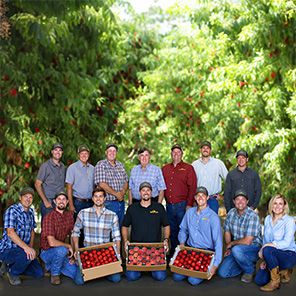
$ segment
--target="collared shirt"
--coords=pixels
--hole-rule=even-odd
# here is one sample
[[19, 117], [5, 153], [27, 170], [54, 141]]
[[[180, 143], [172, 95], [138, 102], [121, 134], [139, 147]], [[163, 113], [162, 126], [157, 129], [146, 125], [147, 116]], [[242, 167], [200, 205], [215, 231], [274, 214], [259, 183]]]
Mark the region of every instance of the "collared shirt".
[[197, 178], [197, 186], [204, 186], [208, 191], [209, 195], [213, 195], [221, 192], [222, 190], [222, 179], [225, 180], [228, 173], [228, 171], [224, 164], [221, 160], [211, 157], [210, 157], [207, 163], [204, 163], [201, 158], [193, 162], [192, 165], [194, 168]]
[[131, 171], [129, 183], [129, 188], [131, 189], [133, 198], [139, 200], [141, 199], [139, 189], [140, 184], [143, 182], [148, 182], [151, 184], [152, 188], [152, 197], [155, 197], [159, 195], [159, 191], [167, 189], [166, 188], [164, 180], [161, 169], [153, 164], [148, 164], [144, 170], [140, 164], [136, 166], [131, 170]]
[[255, 171], [248, 167], [242, 172], [237, 168], [236, 168], [228, 173], [225, 184], [224, 189], [224, 201], [227, 212], [234, 207], [233, 200], [234, 195], [237, 190], [243, 190], [247, 193], [249, 200], [248, 206], [254, 209], [259, 205], [260, 198], [262, 193], [261, 184], [259, 176]]
[[212, 210], [208, 207], [199, 212], [197, 211], [197, 207], [194, 207], [187, 210], [180, 225], [180, 230], [178, 236], [178, 240], [182, 243], [186, 243], [190, 246], [195, 248], [215, 250], [214, 266], [217, 266], [221, 263], [222, 259], [223, 244], [220, 220], [219, 216]]
[[90, 208], [84, 209], [79, 212], [72, 233], [72, 237], [80, 237], [81, 228], [84, 232], [84, 247], [105, 243], [110, 242], [110, 234], [113, 242], [122, 240], [120, 236], [119, 224], [117, 214], [103, 207], [99, 215], [98, 215], [94, 206]]
[[73, 196], [84, 199], [91, 199], [92, 197], [92, 192], [94, 188], [94, 166], [88, 163], [85, 165], [79, 160], [69, 166], [67, 170], [66, 176], [66, 180], [65, 182], [72, 185], [73, 192]]
[[165, 198], [167, 203], [177, 203], [186, 200], [188, 206], [192, 206], [194, 201], [194, 196], [196, 192], [197, 184], [196, 175], [193, 167], [189, 164], [182, 161], [175, 166], [171, 162], [163, 167], [162, 170], [165, 182], [167, 188], [164, 193]]
[[58, 192], [64, 191], [65, 179], [66, 168], [62, 162], [58, 165], [54, 163], [52, 159], [49, 159], [49, 160], [42, 164], [38, 171], [37, 178], [38, 180], [42, 181], [42, 187], [46, 197], [49, 199], [53, 199]]
[[21, 203], [17, 203], [10, 206], [6, 211], [4, 215], [4, 230], [2, 239], [0, 242], [0, 253], [7, 249], [16, 248], [17, 246], [9, 237], [7, 234], [7, 228], [13, 228], [16, 233], [23, 242], [29, 245], [31, 238], [31, 234], [36, 226], [34, 215], [34, 211], [31, 207], [28, 211], [25, 211]]
[[253, 236], [254, 238], [251, 244], [259, 246], [262, 244], [261, 227], [259, 216], [251, 209], [248, 206], [241, 216], [238, 213], [236, 208], [231, 209], [227, 215], [224, 225], [224, 231], [230, 232], [234, 240], [239, 240], [247, 236]]
[[74, 222], [73, 213], [68, 211], [64, 211], [63, 213], [58, 212], [57, 210], [53, 210], [44, 217], [42, 221], [42, 228], [41, 232], [40, 245], [41, 249], [46, 250], [50, 248], [50, 246], [47, 239], [48, 236], [52, 236], [57, 240], [62, 242], [66, 242], [65, 241], [68, 235], [70, 235], [74, 225]]
[[[128, 176], [122, 163], [116, 160], [114, 166], [112, 166], [110, 162], [106, 159], [98, 162], [95, 167], [94, 176], [94, 181], [95, 185], [99, 185], [100, 181], [108, 184], [113, 190], [117, 191], [117, 192], [122, 190], [123, 188], [125, 183], [128, 182]], [[106, 198], [106, 200], [117, 200], [116, 196], [115, 196], [111, 194], [107, 193]]]
[[284, 250], [288, 250], [296, 252], [295, 236], [294, 238], [296, 228], [294, 218], [288, 215], [285, 215], [281, 218], [273, 226], [272, 218], [269, 214], [265, 219], [264, 224], [264, 229], [263, 244], [269, 243], [273, 243], [278, 249]]

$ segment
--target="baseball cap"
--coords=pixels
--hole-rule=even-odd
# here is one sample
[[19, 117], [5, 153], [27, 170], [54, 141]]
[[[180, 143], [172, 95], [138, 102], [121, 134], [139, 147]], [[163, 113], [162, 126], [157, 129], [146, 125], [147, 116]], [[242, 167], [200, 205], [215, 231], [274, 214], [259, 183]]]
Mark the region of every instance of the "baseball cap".
[[200, 144], [200, 148], [204, 147], [202, 146], [208, 146], [211, 150], [212, 147], [210, 142], [208, 141], [204, 141]]
[[118, 146], [113, 143], [110, 143], [106, 146], [105, 151], [109, 149], [110, 147], [114, 147], [116, 150], [117, 152], [118, 150]]
[[54, 199], [55, 199], [59, 196], [62, 195], [66, 197], [68, 200], [68, 198], [67, 194], [63, 191], [60, 192], [59, 192], [55, 195]]
[[90, 149], [85, 145], [81, 145], [78, 147], [78, 151], [77, 149], [78, 153], [79, 153], [83, 151], [87, 151], [90, 152]]
[[248, 154], [245, 150], [241, 149], [242, 150], [238, 150], [236, 154], [236, 158], [240, 155], [244, 156], [244, 157], [248, 158]]
[[53, 150], [57, 148], [61, 148], [63, 151], [63, 145], [60, 143], [55, 143], [54, 145], [53, 143], [52, 150]]
[[243, 196], [247, 199], [249, 199], [246, 192], [243, 190], [237, 190], [235, 193], [234, 197], [232, 198], [234, 199], [239, 196]]
[[208, 196], [208, 190], [203, 186], [199, 186], [197, 189], [197, 190], [196, 194], [201, 193], [207, 194], [205, 195]]
[[149, 189], [152, 190], [152, 187], [150, 183], [148, 182], [142, 182], [139, 187], [139, 191], [140, 191], [145, 187], [151, 188]]
[[29, 193], [30, 195], [31, 193], [33, 197], [34, 195], [34, 189], [30, 187], [26, 187], [22, 189], [19, 194], [21, 195], [19, 196], [22, 196]]
[[171, 148], [171, 151], [175, 150], [173, 149], [178, 149], [182, 151], [183, 153], [183, 151], [182, 147], [178, 144], [174, 144]]

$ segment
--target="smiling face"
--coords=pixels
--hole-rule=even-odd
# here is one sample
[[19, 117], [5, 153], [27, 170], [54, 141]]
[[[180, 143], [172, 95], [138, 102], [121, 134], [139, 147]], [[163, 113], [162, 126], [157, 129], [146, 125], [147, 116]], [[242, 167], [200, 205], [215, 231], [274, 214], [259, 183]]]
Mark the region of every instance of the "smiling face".
[[248, 159], [249, 158], [244, 157], [246, 156], [240, 155], [237, 157], [237, 163], [238, 167], [245, 167], [247, 165]]
[[151, 199], [151, 196], [152, 192], [150, 188], [148, 187], [143, 187], [140, 191], [140, 195], [142, 200], [147, 201]]
[[105, 200], [104, 192], [102, 191], [96, 191], [98, 192], [94, 192], [93, 195], [92, 199], [94, 203], [94, 206], [98, 208], [99, 208], [103, 207]]
[[177, 164], [177, 163], [181, 162], [183, 153], [182, 152], [180, 149], [176, 148], [174, 148], [171, 153], [171, 158], [172, 156], [173, 163]]
[[143, 151], [145, 152], [140, 153], [138, 157], [138, 158], [140, 162], [141, 166], [145, 167], [149, 164], [150, 160], [150, 153], [147, 151]]
[[274, 215], [283, 215], [284, 213], [285, 205], [285, 201], [280, 197], [278, 198], [276, 198], [273, 203], [272, 207], [272, 211]]
[[67, 206], [68, 202], [68, 200], [65, 195], [60, 194], [62, 195], [57, 196], [54, 200], [55, 205], [56, 203], [56, 208], [61, 211], [65, 210]]
[[85, 151], [81, 151], [79, 154], [79, 160], [83, 163], [85, 164], [85, 162], [86, 164], [89, 158], [90, 154], [88, 151], [84, 150]]
[[32, 205], [33, 199], [33, 195], [31, 193], [27, 193], [23, 195], [19, 198], [21, 204], [26, 212], [27, 211], [28, 211], [31, 205]]
[[106, 157], [109, 162], [114, 162], [116, 160], [117, 152], [116, 148], [112, 146], [113, 147], [110, 147], [106, 150], [105, 155], [106, 153]]
[[55, 160], [60, 161], [60, 158], [61, 160], [63, 154], [63, 150], [60, 148], [58, 147], [56, 148], [51, 151], [52, 155], [52, 158]]
[[236, 209], [240, 212], [242, 212], [247, 208], [248, 200], [245, 196], [241, 195], [240, 195], [236, 197], [233, 201]]
[[211, 148], [209, 146], [205, 145], [204, 146], [200, 148], [200, 150], [202, 157], [209, 157], [211, 154]]
[[195, 199], [197, 203], [199, 208], [205, 208], [207, 205], [207, 201], [209, 197], [209, 195], [208, 197], [205, 193], [199, 192], [195, 195]]

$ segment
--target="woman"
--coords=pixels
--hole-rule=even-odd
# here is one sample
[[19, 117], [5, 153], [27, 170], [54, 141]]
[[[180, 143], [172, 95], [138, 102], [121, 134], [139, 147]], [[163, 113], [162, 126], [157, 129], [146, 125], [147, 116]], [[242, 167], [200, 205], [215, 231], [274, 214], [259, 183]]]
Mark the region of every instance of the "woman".
[[289, 208], [288, 203], [284, 196], [280, 195], [276, 195], [270, 200], [268, 209], [269, 213], [264, 222], [264, 228], [263, 245], [259, 252], [259, 257], [264, 260], [261, 264], [255, 278], [256, 283], [261, 286], [261, 291], [272, 291], [279, 288], [281, 283], [288, 283], [290, 280], [293, 268], [296, 264], [296, 248], [294, 236], [295, 234], [295, 222], [293, 217], [289, 216]]

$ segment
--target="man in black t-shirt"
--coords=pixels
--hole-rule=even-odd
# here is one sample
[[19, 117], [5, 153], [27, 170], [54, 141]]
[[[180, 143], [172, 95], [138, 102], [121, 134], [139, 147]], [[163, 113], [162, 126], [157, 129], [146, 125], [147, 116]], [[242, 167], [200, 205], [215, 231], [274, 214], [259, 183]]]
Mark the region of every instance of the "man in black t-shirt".
[[[141, 183], [139, 188], [141, 199], [140, 203], [135, 203], [129, 206], [125, 215], [122, 228], [122, 238], [126, 248], [129, 243], [128, 238], [128, 230], [131, 225], [131, 242], [148, 243], [161, 241], [162, 227], [164, 228], [164, 246], [167, 251], [168, 249], [168, 240], [170, 233], [170, 228], [166, 212], [163, 206], [159, 203], [151, 201], [152, 188], [151, 184], [147, 182]], [[129, 281], [138, 280], [141, 276], [141, 272], [137, 271], [126, 271], [126, 276]], [[152, 271], [152, 277], [156, 280], [162, 281], [167, 277], [166, 271]]]

